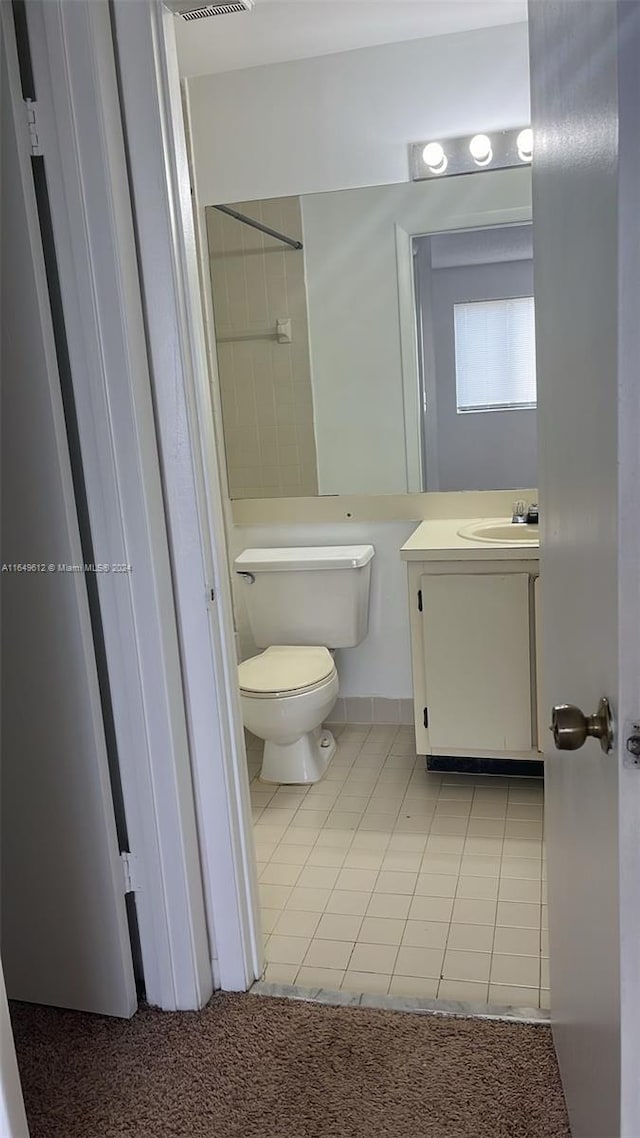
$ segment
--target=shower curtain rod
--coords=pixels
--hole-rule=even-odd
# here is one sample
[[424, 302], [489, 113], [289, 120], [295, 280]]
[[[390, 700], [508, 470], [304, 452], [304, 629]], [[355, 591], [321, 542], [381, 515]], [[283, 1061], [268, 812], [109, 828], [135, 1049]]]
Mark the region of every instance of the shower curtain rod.
[[285, 243], [294, 249], [298, 250], [302, 250], [303, 246], [302, 242], [289, 237], [267, 226], [262, 223], [247, 216], [225, 205], [215, 205], [214, 208], [221, 212], [226, 214], [243, 223]]

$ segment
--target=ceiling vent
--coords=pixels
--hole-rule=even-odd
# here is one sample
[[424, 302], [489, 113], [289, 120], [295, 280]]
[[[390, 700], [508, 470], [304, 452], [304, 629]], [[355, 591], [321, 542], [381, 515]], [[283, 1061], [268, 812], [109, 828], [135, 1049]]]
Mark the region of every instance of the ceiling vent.
[[192, 21], [220, 15], [239, 13], [252, 10], [255, 0], [234, 0], [234, 2], [202, 5], [201, 0], [169, 0], [168, 6], [176, 15], [187, 21]]

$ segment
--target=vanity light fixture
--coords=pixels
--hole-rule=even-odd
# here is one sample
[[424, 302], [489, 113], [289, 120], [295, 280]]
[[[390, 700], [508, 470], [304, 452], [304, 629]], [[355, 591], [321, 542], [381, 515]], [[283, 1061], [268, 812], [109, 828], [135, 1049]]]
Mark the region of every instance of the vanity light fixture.
[[482, 167], [489, 165], [492, 161], [493, 155], [491, 140], [486, 134], [477, 134], [472, 137], [469, 146], [470, 153], [476, 165]]
[[531, 128], [525, 128], [518, 134], [516, 142], [518, 154], [522, 162], [531, 162], [533, 154], [533, 133]]
[[431, 142], [424, 146], [422, 153], [422, 158], [425, 164], [433, 175], [439, 175], [445, 172], [448, 164], [447, 156], [441, 144], [437, 142]]
[[496, 131], [489, 134], [479, 132], [474, 135], [412, 143], [409, 148], [411, 179], [415, 181], [448, 175], [475, 173], [487, 169], [493, 170], [517, 167], [531, 163], [533, 154], [532, 132], [530, 127], [519, 127], [509, 130]]

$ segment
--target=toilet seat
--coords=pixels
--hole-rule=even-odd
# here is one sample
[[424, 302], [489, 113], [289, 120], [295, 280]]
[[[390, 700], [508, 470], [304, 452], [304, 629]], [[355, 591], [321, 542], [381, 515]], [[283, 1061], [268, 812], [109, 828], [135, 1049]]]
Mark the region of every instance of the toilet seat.
[[336, 672], [334, 661], [327, 648], [320, 646], [276, 646], [269, 647], [258, 655], [240, 664], [238, 668], [239, 685], [242, 695], [252, 698], [275, 699], [283, 696], [308, 692], [318, 689], [332, 679]]

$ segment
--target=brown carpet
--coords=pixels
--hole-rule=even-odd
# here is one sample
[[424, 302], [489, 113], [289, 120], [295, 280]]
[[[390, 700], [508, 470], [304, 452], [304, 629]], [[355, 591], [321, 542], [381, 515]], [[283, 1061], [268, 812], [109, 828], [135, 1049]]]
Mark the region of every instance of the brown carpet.
[[549, 1027], [544, 1026], [319, 1005], [258, 996], [225, 994], [216, 997], [202, 1013], [165, 1013], [144, 1009], [129, 1022], [26, 1005], [13, 1005], [12, 1015], [32, 1138], [384, 1138], [569, 1138], [570, 1133]]

